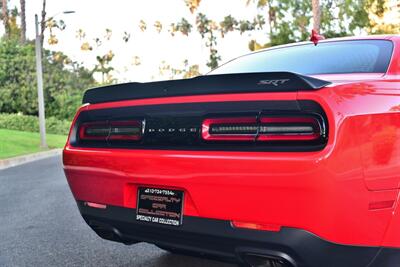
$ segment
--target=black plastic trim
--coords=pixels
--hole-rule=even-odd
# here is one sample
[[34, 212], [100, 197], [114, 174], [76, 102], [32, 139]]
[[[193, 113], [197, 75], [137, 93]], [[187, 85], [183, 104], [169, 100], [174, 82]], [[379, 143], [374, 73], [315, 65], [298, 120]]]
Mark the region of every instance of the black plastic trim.
[[[315, 141], [305, 143], [301, 141], [281, 142], [205, 142], [200, 135], [201, 125], [204, 119], [217, 116], [234, 116], [245, 115], [256, 116], [260, 114], [276, 114], [309, 115], [316, 116], [324, 127], [324, 133], [328, 133], [328, 124], [326, 115], [319, 104], [313, 101], [303, 100], [299, 101], [291, 100], [275, 101], [247, 101], [225, 102], [185, 103], [135, 106], [85, 111], [81, 112], [72, 129], [70, 143], [72, 147], [110, 148], [173, 150], [204, 151], [297, 151], [317, 151], [324, 148], [328, 139], [326, 135]], [[145, 120], [144, 134], [142, 140], [138, 142], [104, 142], [79, 140], [78, 131], [79, 125], [85, 122], [117, 120], [133, 120], [131, 119]], [[196, 132], [192, 134], [181, 134], [177, 133], [171, 134], [164, 133], [158, 134], [147, 132], [151, 128], [165, 128], [170, 126], [176, 128], [197, 128]]]
[[161, 247], [195, 252], [201, 254], [216, 256], [221, 259], [243, 263], [243, 254], [252, 254], [279, 257], [289, 264], [288, 267], [341, 267], [345, 266], [354, 267], [393, 267], [400, 262], [400, 249], [392, 248], [343, 245], [327, 241], [305, 230], [290, 228], [282, 228], [280, 232], [259, 231], [233, 228], [229, 221], [188, 216], [184, 216], [183, 223], [180, 227], [164, 225], [157, 225], [135, 221], [135, 209], [110, 206], [103, 210], [87, 207], [82, 201], [78, 201], [78, 206], [83, 217], [88, 224], [101, 237], [110, 240], [130, 244], [141, 242], [153, 243]]
[[85, 92], [82, 103], [91, 103], [89, 104], [117, 101], [139, 99], [165, 97], [199, 95], [237, 93], [264, 92], [289, 92], [301, 90], [313, 90], [322, 88], [330, 84], [331, 82], [295, 73], [287, 72], [268, 72], [264, 73], [255, 73], [227, 74], [200, 76], [194, 78], [177, 80], [151, 82], [147, 83], [139, 83], [137, 82], [113, 85], [90, 89]]

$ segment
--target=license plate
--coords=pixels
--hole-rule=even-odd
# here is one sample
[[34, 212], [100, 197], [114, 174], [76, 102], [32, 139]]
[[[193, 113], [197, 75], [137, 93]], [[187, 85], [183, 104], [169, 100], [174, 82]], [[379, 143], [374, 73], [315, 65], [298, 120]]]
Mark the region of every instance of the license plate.
[[183, 202], [184, 192], [179, 190], [138, 187], [138, 193], [136, 215], [136, 220], [151, 223], [178, 226], [182, 225], [182, 220]]

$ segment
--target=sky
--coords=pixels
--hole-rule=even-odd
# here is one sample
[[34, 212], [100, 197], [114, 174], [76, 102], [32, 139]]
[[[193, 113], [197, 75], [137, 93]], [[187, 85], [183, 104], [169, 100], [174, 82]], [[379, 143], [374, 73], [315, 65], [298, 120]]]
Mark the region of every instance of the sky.
[[[205, 65], [208, 58], [208, 51], [195, 29], [188, 37], [178, 33], [173, 38], [167, 30], [169, 23], [178, 22], [183, 16], [194, 25], [195, 15], [191, 14], [183, 0], [70, 0], [66, 1], [56, 0], [47, 0], [47, 13], [49, 17], [60, 12], [72, 10], [77, 13], [71, 14], [59, 14], [54, 18], [64, 20], [67, 27], [63, 32], [55, 31], [59, 40], [57, 45], [50, 46], [45, 42], [44, 47], [63, 52], [73, 60], [81, 63], [88, 68], [92, 68], [96, 62], [96, 56], [105, 54], [111, 49], [115, 55], [112, 65], [115, 69], [113, 75], [121, 82], [158, 80], [167, 78], [159, 75], [159, 66], [163, 60], [175, 68], [181, 68], [185, 59], [191, 64], [200, 64], [202, 74], [210, 70]], [[246, 19], [251, 20], [260, 12], [266, 12], [258, 9], [253, 5], [246, 7], [246, 0], [202, 0], [198, 11], [217, 21], [221, 21], [225, 16], [230, 15], [238, 19]], [[248, 43], [252, 38], [260, 42], [267, 41], [267, 29], [242, 34], [236, 33], [229, 33], [225, 38], [218, 41], [218, 47], [223, 63], [235, 57], [249, 52]], [[42, 6], [42, 0], [27, 0], [26, 4], [27, 20], [27, 34], [30, 39], [34, 39], [34, 13], [40, 14]], [[83, 29], [87, 35], [85, 39], [93, 45], [96, 51], [88, 52], [80, 51], [81, 42], [76, 36], [77, 29]], [[93, 38], [104, 36], [106, 27], [112, 30], [112, 38], [96, 50]], [[158, 19], [164, 27], [161, 33], [157, 33], [153, 25]], [[147, 24], [147, 30], [143, 33], [139, 28], [139, 20], [144, 20]], [[130, 42], [126, 43], [121, 39], [125, 31], [131, 34]], [[135, 56], [140, 57], [141, 65], [137, 66], [132, 64]], [[10, 0], [10, 7], [19, 6], [19, 0]], [[47, 29], [46, 36], [50, 33]]]

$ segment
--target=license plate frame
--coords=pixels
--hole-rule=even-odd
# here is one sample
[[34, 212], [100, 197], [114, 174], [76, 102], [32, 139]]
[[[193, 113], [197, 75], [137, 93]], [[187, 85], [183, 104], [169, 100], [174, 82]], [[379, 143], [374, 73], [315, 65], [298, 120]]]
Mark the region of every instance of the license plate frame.
[[166, 225], [178, 227], [182, 225], [183, 221], [183, 214], [184, 194], [183, 190], [170, 189], [150, 187], [138, 187], [137, 194], [136, 217], [137, 221], [155, 224]]

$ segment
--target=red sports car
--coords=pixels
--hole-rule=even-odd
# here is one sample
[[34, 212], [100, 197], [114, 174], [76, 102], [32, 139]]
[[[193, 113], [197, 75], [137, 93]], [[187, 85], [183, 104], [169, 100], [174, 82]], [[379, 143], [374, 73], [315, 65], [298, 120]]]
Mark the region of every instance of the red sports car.
[[82, 106], [76, 114], [63, 155], [65, 174], [82, 216], [91, 228], [102, 238], [128, 244], [148, 242], [173, 252], [210, 256], [250, 266], [319, 267], [400, 266], [400, 36], [374, 36], [365, 38], [324, 39], [316, 45], [310, 42], [275, 47], [236, 58], [206, 75], [190, 79], [144, 83], [130, 83], [107, 86], [86, 91]]

